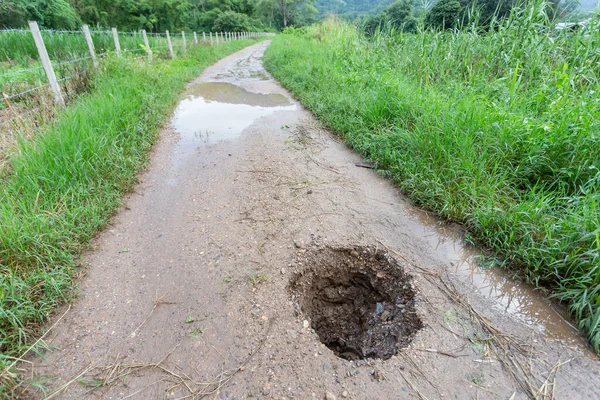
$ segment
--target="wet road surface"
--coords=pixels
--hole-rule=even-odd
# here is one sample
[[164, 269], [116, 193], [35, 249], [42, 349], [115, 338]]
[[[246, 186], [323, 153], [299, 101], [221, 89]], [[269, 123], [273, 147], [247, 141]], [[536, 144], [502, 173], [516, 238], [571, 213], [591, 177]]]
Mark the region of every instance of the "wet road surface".
[[[241, 51], [212, 66], [188, 86], [152, 154], [150, 166], [109, 227], [97, 237], [93, 250], [84, 256], [88, 274], [80, 281], [80, 296], [49, 335], [50, 348], [42, 358], [30, 359], [34, 364], [27, 376], [49, 376], [48, 391], [58, 398], [196, 398], [210, 394], [211, 398], [323, 398], [326, 392], [349, 398], [442, 398], [527, 398], [528, 390], [555, 394], [557, 398], [600, 398], [600, 363], [559, 311], [528, 286], [520, 284], [498, 269], [482, 270], [477, 266], [478, 250], [462, 244], [460, 228], [441, 224], [437, 219], [413, 207], [395, 188], [373, 170], [356, 167], [363, 160], [328, 133], [263, 68], [261, 58], [268, 43], [263, 42]], [[388, 360], [350, 361], [339, 358], [322, 344], [288, 288], [289, 280], [310, 265], [310, 253], [322, 247], [364, 245], [388, 249], [412, 275], [417, 297], [416, 309], [424, 325], [408, 348]], [[518, 355], [528, 371], [512, 373], [473, 318], [469, 310], [454, 300], [430, 278], [442, 275], [496, 330], [512, 337], [531, 351]], [[31, 398], [41, 397], [41, 393], [31, 388]]]

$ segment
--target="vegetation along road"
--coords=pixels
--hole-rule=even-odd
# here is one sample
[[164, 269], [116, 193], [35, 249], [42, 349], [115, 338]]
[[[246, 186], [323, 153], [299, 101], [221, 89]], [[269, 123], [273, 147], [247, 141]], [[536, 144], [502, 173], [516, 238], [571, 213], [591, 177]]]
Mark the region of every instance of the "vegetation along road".
[[[599, 31], [599, 16], [574, 12], [569, 4], [536, 1], [490, 10], [490, 1], [461, 2], [446, 0], [414, 7], [409, 1], [260, 1], [204, 2], [190, 7], [158, 1], [145, 8], [56, 0], [61, 7], [41, 7], [17, 1], [10, 8], [0, 4], [1, 28], [21, 27], [27, 19], [39, 17], [49, 54], [55, 64], [65, 107], [51, 90], [29, 30], [1, 30], [0, 75], [4, 101], [0, 108], [0, 389], [1, 398], [107, 398], [111, 399], [212, 398], [387, 399], [391, 398], [600, 399], [600, 244]], [[90, 34], [100, 62], [77, 29], [81, 22], [106, 27], [109, 19], [119, 22], [122, 50], [118, 52], [112, 31], [98, 28]], [[270, 39], [237, 33], [262, 30], [283, 32]], [[169, 36], [166, 30], [192, 26], [192, 32]], [[318, 12], [341, 14], [316, 22]]]

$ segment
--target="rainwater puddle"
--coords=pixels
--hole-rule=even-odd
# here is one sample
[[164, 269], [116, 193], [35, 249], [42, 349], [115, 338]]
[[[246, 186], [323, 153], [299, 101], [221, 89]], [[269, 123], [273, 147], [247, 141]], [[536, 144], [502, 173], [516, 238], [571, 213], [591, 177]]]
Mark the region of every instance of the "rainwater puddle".
[[215, 82], [209, 82], [193, 86], [183, 93], [183, 98], [178, 105], [173, 116], [172, 123], [181, 138], [175, 152], [175, 157], [180, 158], [194, 152], [197, 148], [222, 141], [235, 139], [258, 118], [270, 115], [278, 111], [296, 110], [296, 106], [285, 96], [280, 94], [263, 94], [249, 92], [238, 86], [229, 83]]
[[483, 296], [493, 299], [497, 302], [498, 307], [510, 314], [515, 316], [543, 334], [548, 338], [560, 341], [566, 345], [579, 348], [584, 353], [593, 356], [586, 341], [576, 328], [572, 326], [565, 311], [558, 306], [547, 300], [531, 286], [511, 278], [508, 272], [496, 267], [482, 269], [478, 264], [478, 258], [482, 253], [473, 247], [463, 243], [460, 232], [450, 227], [446, 227], [438, 225], [438, 219], [420, 210], [412, 209], [410, 214], [413, 219], [411, 228], [414, 232], [428, 241], [435, 249], [436, 254], [439, 259], [446, 260], [451, 263], [451, 269], [461, 280], [471, 282]]

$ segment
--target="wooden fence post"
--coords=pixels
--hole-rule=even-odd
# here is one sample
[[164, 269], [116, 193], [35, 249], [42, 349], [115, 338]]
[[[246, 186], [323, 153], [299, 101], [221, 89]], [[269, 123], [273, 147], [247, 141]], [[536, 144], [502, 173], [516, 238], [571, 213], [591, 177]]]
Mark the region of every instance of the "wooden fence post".
[[172, 59], [176, 58], [175, 57], [174, 53], [170, 36], [168, 29], [166, 32], [166, 35], [168, 46], [170, 53]]
[[204, 44], [206, 41], [206, 36], [205, 32], [202, 32], [203, 42]]
[[53, 92], [55, 101], [63, 105], [65, 104], [57, 79], [46, 48], [38, 26], [37, 22], [33, 21], [29, 21], [30, 30], [34, 38], [35, 43], [44, 69], [50, 85]]
[[212, 32], [213, 31], [209, 32], [210, 42], [211, 47], [213, 44], [213, 39]]
[[98, 61], [96, 57], [94, 46], [90, 32], [87, 23], [82, 26], [83, 31], [88, 47], [95, 68], [99, 67], [98, 66]]
[[146, 51], [148, 56], [148, 60], [151, 61], [152, 61], [152, 55], [148, 40], [146, 31], [143, 29], [142, 28], [142, 33], [144, 44], [146, 48]]
[[185, 54], [187, 50], [187, 49], [185, 33], [183, 30], [181, 33], [182, 34], [183, 44], [183, 50]]
[[118, 35], [117, 29], [114, 26], [112, 29], [112, 33], [115, 45], [116, 52], [118, 56], [121, 56], [121, 49], [119, 40]]

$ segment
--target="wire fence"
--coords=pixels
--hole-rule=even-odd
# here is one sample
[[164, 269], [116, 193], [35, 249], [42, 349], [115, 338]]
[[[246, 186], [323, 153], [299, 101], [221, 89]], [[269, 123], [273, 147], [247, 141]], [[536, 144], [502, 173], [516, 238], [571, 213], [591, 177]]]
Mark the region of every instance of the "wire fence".
[[110, 54], [140, 58], [144, 57], [148, 60], [180, 57], [190, 46], [203, 45], [217, 45], [233, 40], [256, 38], [272, 34], [260, 32], [148, 32], [143, 30], [136, 32], [120, 32], [115, 29], [109, 30], [90, 30], [85, 24], [80, 31], [64, 30], [39, 29], [37, 23], [32, 21], [29, 29], [14, 29], [0, 30], [0, 90], [2, 98], [0, 102], [0, 128], [18, 128], [20, 123], [42, 109], [57, 103], [64, 104], [80, 90], [72, 85], [72, 81], [89, 82], [89, 78], [102, 59]]

